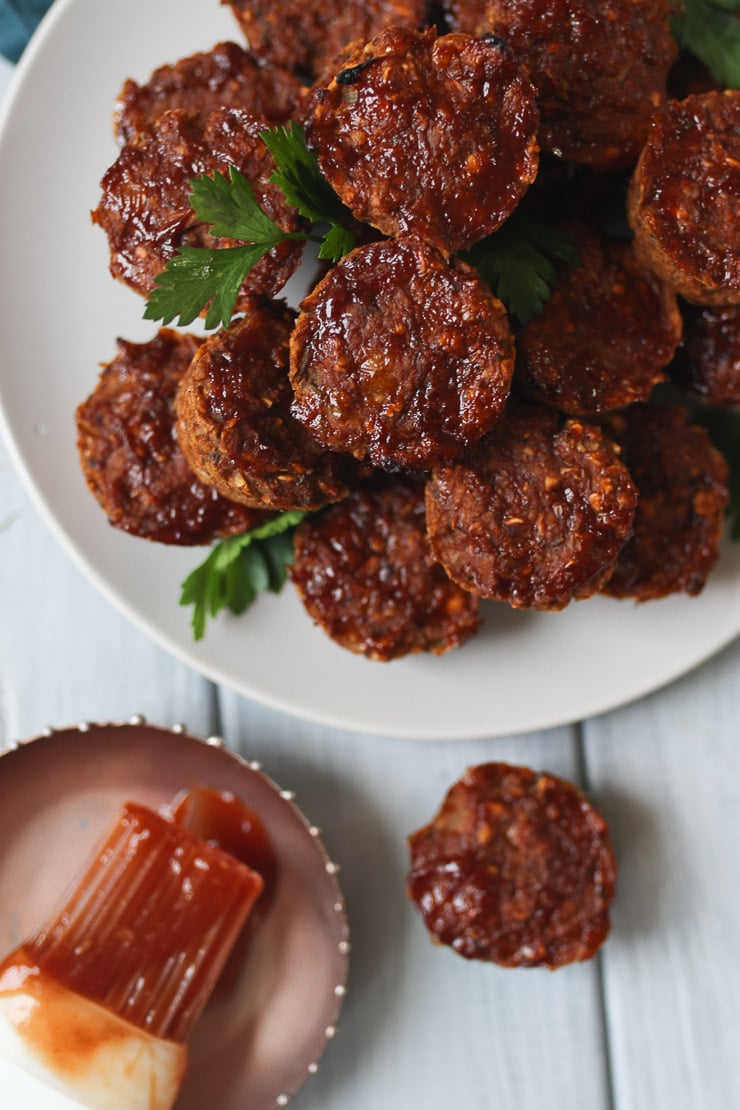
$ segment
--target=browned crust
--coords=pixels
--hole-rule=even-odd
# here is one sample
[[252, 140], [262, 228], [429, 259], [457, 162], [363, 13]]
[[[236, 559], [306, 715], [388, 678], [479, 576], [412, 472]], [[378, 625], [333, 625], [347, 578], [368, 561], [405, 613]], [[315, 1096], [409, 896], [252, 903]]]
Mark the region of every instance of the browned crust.
[[[198, 221], [189, 203], [191, 178], [216, 171], [226, 173], [232, 164], [247, 177], [263, 210], [287, 233], [303, 229], [304, 225], [293, 208], [288, 206], [280, 188], [269, 180], [276, 167], [259, 134], [268, 124], [264, 118], [240, 109], [218, 109], [210, 114], [206, 128], [201, 128], [180, 108], [164, 112], [152, 126], [152, 132], [126, 144], [101, 181], [102, 197], [92, 216], [93, 222], [102, 227], [109, 239], [111, 274], [145, 297], [151, 295], [156, 279], [172, 256], [183, 246], [212, 248], [238, 245], [236, 240], [213, 238], [206, 225]], [[299, 241], [281, 242], [257, 263], [245, 280], [242, 291], [275, 295], [299, 266], [304, 244]]]
[[689, 301], [700, 304], [740, 304], [740, 91], [730, 90], [723, 92], [711, 92], [668, 103], [654, 120], [649, 137], [634, 172], [628, 194], [628, 212], [638, 251], [649, 266]]
[[740, 305], [684, 306], [685, 341], [675, 367], [675, 377], [690, 395], [709, 405], [734, 407], [740, 405]]
[[615, 895], [616, 864], [606, 823], [576, 786], [555, 776], [501, 763], [491, 763], [472, 767], [451, 787], [436, 817], [409, 837], [410, 864], [407, 888], [434, 940], [450, 946], [464, 958], [490, 961], [506, 967], [559, 966], [592, 958], [609, 934], [609, 911]]
[[307, 127], [309, 141], [316, 151], [323, 173], [355, 216], [390, 236], [412, 232], [446, 252], [460, 251], [499, 227], [509, 216], [537, 174], [537, 117], [533, 88], [501, 42], [475, 39], [465, 35], [437, 35], [432, 28], [421, 34], [388, 28], [348, 59], [343, 70], [314, 99], [314, 114]]
[[265, 519], [265, 515], [225, 499], [195, 476], [182, 453], [175, 432], [174, 404], [177, 387], [191, 360], [203, 342], [200, 338], [162, 328], [152, 340], [141, 344], [119, 339], [116, 357], [106, 365], [91, 396], [77, 408], [76, 419], [80, 460], [86, 483], [114, 526], [139, 537], [163, 543], [184, 545], [207, 544], [214, 539], [245, 532]]
[[613, 574], [604, 587], [604, 592], [616, 597], [647, 601], [679, 592], [695, 595], [701, 591], [718, 557], [724, 513], [728, 500], [728, 469], [724, 458], [713, 446], [705, 428], [689, 424], [684, 410], [654, 405], [635, 406], [608, 419], [609, 432], [622, 449], [622, 456], [638, 487], [639, 501], [635, 518], [634, 535], [620, 554]]
[[263, 117], [272, 124], [282, 124], [295, 117], [299, 112], [307, 91], [291, 72], [266, 63], [234, 42], [220, 42], [207, 52], [200, 52], [155, 69], [147, 82], [141, 85], [129, 78], [124, 84], [117, 99], [114, 111], [114, 129], [117, 139], [123, 144], [151, 131], [153, 123], [168, 109], [181, 109], [201, 127], [205, 127], [210, 112], [219, 108], [242, 108]]
[[582, 227], [570, 228], [579, 256], [579, 264], [562, 269], [543, 311], [517, 332], [517, 369], [524, 383], [539, 399], [570, 415], [590, 416], [648, 399], [655, 385], [667, 379], [666, 369], [682, 339], [682, 320], [675, 294], [638, 260], [631, 243], [607, 239]]
[[507, 602], [515, 607], [556, 610], [595, 593], [611, 573], [618, 554], [631, 534], [637, 495], [632, 481], [614, 446], [599, 429], [538, 406], [521, 405], [513, 409], [462, 462], [434, 470], [426, 491], [427, 523], [433, 553], [453, 580], [484, 597]]
[[281, 0], [280, 5], [271, 0], [221, 0], [230, 7], [252, 50], [274, 64], [296, 71], [309, 80], [318, 77], [353, 39], [366, 41], [380, 28], [389, 26], [419, 29], [428, 24], [427, 0], [323, 0], [319, 3], [308, 3], [304, 0]]
[[314, 509], [341, 498], [347, 494], [344, 460], [323, 450], [290, 414], [292, 394], [288, 378], [288, 345], [296, 314], [282, 302], [252, 298], [245, 305], [245, 316], [209, 338], [198, 351], [180, 385], [177, 399], [178, 433], [183, 451], [195, 472], [224, 495], [246, 505], [277, 510]]
[[400, 480], [391, 481], [355, 491], [347, 499], [302, 522], [295, 534], [295, 559], [290, 573], [308, 613], [340, 646], [379, 662], [423, 651], [441, 654], [465, 641], [479, 628], [478, 599], [451, 582], [431, 555], [425, 529], [423, 487]]
[[423, 469], [458, 457], [490, 429], [503, 411], [513, 371], [514, 345], [504, 308], [470, 266], [460, 262], [449, 263], [434, 249], [413, 236], [400, 240], [386, 240], [356, 249], [335, 265], [305, 300], [291, 342], [291, 380], [295, 393], [294, 414], [322, 444], [387, 468]]
[[542, 120], [538, 135], [541, 147], [565, 159], [612, 171], [633, 166], [645, 141], [653, 112], [665, 101], [667, 75], [678, 53], [670, 26], [670, 0], [490, 0], [476, 33], [489, 31], [504, 38], [537, 89]]

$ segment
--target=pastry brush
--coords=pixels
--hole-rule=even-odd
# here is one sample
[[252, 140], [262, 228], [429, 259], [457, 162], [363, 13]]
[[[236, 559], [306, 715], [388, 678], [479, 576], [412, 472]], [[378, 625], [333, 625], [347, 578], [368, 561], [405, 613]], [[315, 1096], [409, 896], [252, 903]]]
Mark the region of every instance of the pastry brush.
[[204, 841], [144, 806], [128, 802], [120, 811], [86, 870], [51, 918], [0, 964], [0, 1085], [3, 1106], [51, 1110], [87, 1107], [102, 1110], [170, 1110], [185, 1076], [187, 1057], [186, 1042], [264, 883], [257, 873], [220, 848]]

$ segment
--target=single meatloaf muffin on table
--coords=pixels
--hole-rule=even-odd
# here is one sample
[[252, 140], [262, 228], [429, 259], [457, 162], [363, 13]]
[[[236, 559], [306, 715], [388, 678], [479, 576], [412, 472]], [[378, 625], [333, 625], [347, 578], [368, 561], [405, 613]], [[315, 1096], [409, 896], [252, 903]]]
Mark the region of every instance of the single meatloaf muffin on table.
[[468, 959], [486, 960], [507, 967], [556, 967], [592, 958], [609, 934], [609, 911], [615, 895], [616, 864], [606, 823], [583, 794], [570, 783], [556, 776], [502, 763], [489, 763], [471, 767], [449, 790], [436, 817], [409, 837], [410, 864], [407, 883], [408, 894], [421, 912], [432, 938]]

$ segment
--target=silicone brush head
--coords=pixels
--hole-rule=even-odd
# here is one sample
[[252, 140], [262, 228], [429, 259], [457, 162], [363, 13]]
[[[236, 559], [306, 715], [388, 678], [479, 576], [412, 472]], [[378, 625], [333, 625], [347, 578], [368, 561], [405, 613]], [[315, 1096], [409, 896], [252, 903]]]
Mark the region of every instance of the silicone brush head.
[[210, 996], [237, 937], [264, 885], [257, 873], [220, 848], [199, 839], [144, 806], [130, 803], [123, 806], [88, 868], [60, 908], [38, 932], [23, 945], [24, 956], [70, 990], [97, 1003], [151, 1035], [181, 1043], [186, 1040]]

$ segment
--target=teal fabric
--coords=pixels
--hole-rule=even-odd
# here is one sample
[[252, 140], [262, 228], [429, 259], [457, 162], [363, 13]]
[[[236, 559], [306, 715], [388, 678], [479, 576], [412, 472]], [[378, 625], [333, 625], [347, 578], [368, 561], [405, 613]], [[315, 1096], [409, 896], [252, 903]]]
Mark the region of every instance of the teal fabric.
[[50, 5], [51, 0], [0, 0], [0, 54], [12, 62], [16, 62], [39, 21]]

